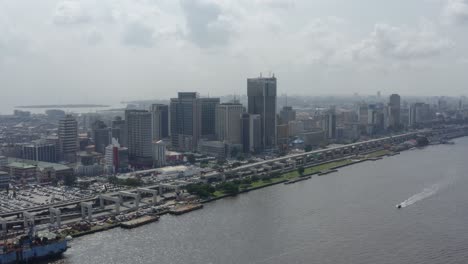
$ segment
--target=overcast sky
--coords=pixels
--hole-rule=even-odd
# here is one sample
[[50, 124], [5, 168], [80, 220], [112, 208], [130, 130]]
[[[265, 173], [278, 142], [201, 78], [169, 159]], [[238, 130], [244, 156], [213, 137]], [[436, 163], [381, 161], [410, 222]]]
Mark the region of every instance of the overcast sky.
[[278, 92], [292, 94], [375, 94], [379, 89], [383, 94], [464, 95], [468, 86], [468, 0], [208, 0], [0, 0], [0, 102], [3, 106], [23, 104], [67, 103], [103, 103], [135, 99], [153, 99], [175, 97], [177, 91], [199, 91], [202, 95], [245, 94], [246, 78], [274, 72], [278, 80]]

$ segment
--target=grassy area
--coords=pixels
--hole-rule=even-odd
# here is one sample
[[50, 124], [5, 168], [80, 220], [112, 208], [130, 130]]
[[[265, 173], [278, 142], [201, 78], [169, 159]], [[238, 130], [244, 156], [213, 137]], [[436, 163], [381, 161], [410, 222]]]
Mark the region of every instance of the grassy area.
[[391, 152], [388, 150], [382, 150], [374, 152], [373, 152], [369, 154], [365, 155], [370, 158], [383, 156], [388, 154]]
[[[296, 170], [283, 174], [279, 177], [270, 179], [266, 181], [260, 180], [252, 182], [247, 188], [241, 188], [241, 190], [247, 190], [264, 186], [268, 185], [272, 183], [277, 183], [286, 180], [291, 180], [299, 177], [300, 175], [297, 170]], [[335, 167], [350, 164], [354, 162], [350, 159], [346, 159], [344, 160], [336, 161], [323, 164], [311, 167], [305, 168], [304, 175], [311, 174], [330, 169]], [[377, 157], [385, 155], [390, 152], [387, 150], [381, 150], [365, 155], [368, 157]], [[217, 190], [213, 195], [215, 197], [219, 197], [226, 194], [222, 191]]]

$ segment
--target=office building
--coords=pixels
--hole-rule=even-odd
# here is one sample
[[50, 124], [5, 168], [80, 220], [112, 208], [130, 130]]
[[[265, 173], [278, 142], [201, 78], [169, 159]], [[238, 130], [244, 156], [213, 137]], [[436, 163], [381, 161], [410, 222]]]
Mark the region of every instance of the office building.
[[358, 120], [361, 125], [367, 125], [368, 123], [368, 105], [364, 103], [362, 103], [358, 105]]
[[120, 129], [109, 128], [103, 121], [99, 120], [92, 124], [92, 136], [94, 143], [95, 147], [95, 151], [102, 154], [105, 154], [105, 148], [111, 143], [111, 139], [114, 138], [118, 138], [120, 135]]
[[201, 110], [201, 132], [200, 136], [203, 138], [213, 139], [215, 138], [216, 130], [215, 124], [216, 120], [216, 112], [217, 106], [220, 102], [220, 98], [199, 98]]
[[242, 141], [243, 149], [244, 153], [256, 153], [260, 151], [262, 147], [261, 136], [262, 136], [261, 125], [262, 120], [260, 115], [257, 115], [245, 113], [242, 116]]
[[128, 169], [129, 161], [128, 148], [124, 147], [121, 146], [116, 139], [113, 139], [111, 144], [108, 146], [106, 148], [105, 160], [106, 170], [108, 174], [113, 174], [119, 172], [123, 172], [127, 170]]
[[136, 167], [152, 167], [152, 117], [150, 112], [145, 110], [126, 110], [125, 113], [126, 128], [127, 134], [127, 140], [129, 155], [129, 160], [130, 164]]
[[75, 118], [70, 115], [66, 115], [65, 117], [59, 120], [59, 127], [58, 132], [60, 148], [60, 155], [61, 159], [70, 162], [76, 162], [76, 154], [78, 150], [78, 124]]
[[169, 136], [169, 107], [168, 105], [158, 104], [154, 104], [151, 106], [152, 124], [152, 140], [154, 141], [158, 141], [164, 138], [168, 138]]
[[336, 137], [336, 118], [335, 109], [333, 108], [330, 110], [329, 110], [323, 118], [322, 123], [322, 128], [325, 132], [326, 135], [328, 139], [335, 139]]
[[242, 140], [241, 121], [241, 116], [244, 111], [244, 107], [239, 103], [224, 103], [217, 106], [216, 111], [216, 136], [219, 141], [223, 141], [234, 144], [241, 144]]
[[162, 167], [166, 166], [166, 153], [167, 147], [165, 142], [161, 140], [157, 141], [153, 141], [153, 166], [156, 167]]
[[401, 101], [400, 96], [397, 94], [392, 94], [390, 97], [389, 101], [388, 110], [388, 117], [389, 119], [388, 124], [390, 128], [395, 129], [399, 129], [401, 124], [400, 121]]
[[281, 124], [289, 124], [289, 122], [297, 120], [296, 119], [296, 111], [290, 106], [284, 106], [282, 110], [280, 112], [280, 120]]
[[34, 143], [22, 145], [22, 158], [28, 160], [40, 161], [51, 162], [56, 162], [57, 155], [56, 152], [56, 147], [54, 144], [50, 144], [43, 142], [45, 143]]
[[170, 102], [170, 124], [171, 144], [173, 148], [182, 151], [196, 151], [200, 136], [201, 128], [201, 109], [200, 102], [198, 99], [198, 94], [194, 92], [178, 92], [178, 98], [172, 98]]
[[113, 137], [117, 139], [117, 140], [121, 146], [127, 146], [127, 140], [126, 121], [124, 120], [119, 116], [118, 116], [112, 121]]
[[225, 159], [227, 156], [227, 146], [228, 145], [223, 142], [219, 141], [215, 141], [205, 140], [201, 139], [198, 146], [198, 151], [202, 154], [212, 156], [218, 159]]
[[11, 177], [9, 173], [4, 171], [0, 171], [0, 189], [5, 189], [9, 188], [10, 180], [11, 182]]
[[410, 106], [409, 115], [409, 121], [408, 126], [413, 127], [417, 125], [417, 124], [421, 124], [427, 122], [429, 122], [432, 118], [431, 109], [429, 104], [421, 103], [415, 103]]
[[261, 143], [262, 149], [274, 148], [276, 145], [276, 107], [277, 85], [277, 80], [274, 76], [270, 78], [265, 78], [261, 77], [257, 78], [251, 78], [247, 79], [248, 112], [249, 114], [256, 115], [260, 115], [261, 119]]

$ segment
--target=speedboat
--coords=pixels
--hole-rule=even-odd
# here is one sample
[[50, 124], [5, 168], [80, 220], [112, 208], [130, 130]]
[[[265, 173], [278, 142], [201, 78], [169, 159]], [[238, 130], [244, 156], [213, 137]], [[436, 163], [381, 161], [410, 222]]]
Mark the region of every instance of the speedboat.
[[400, 205], [399, 203], [396, 207], [399, 209], [403, 208], [402, 207], [401, 203]]

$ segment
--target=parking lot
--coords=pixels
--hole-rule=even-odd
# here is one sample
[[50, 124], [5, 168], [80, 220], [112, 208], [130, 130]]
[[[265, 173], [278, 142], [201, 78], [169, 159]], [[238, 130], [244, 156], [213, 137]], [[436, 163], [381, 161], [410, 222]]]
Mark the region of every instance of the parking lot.
[[60, 187], [46, 186], [32, 185], [30, 186], [15, 190], [10, 190], [8, 193], [4, 191], [0, 193], [0, 213], [13, 211], [24, 210], [35, 207], [53, 204], [56, 203], [85, 199], [94, 196], [94, 192], [89, 190], [81, 190], [77, 188], [69, 187]]

